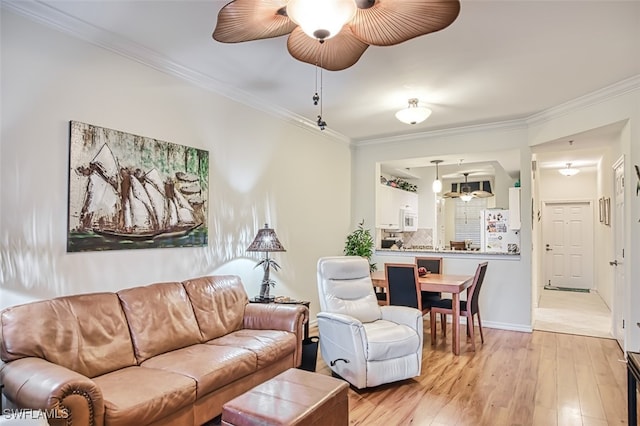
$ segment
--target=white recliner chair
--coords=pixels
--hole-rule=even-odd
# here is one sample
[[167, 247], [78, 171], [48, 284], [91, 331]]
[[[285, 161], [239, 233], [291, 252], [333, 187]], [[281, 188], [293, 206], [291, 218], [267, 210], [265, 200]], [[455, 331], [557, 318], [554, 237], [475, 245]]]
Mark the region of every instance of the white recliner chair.
[[374, 292], [367, 260], [358, 256], [322, 257], [317, 266], [320, 311], [317, 316], [321, 353], [323, 359], [333, 372], [360, 389], [420, 376], [423, 344], [423, 314], [417, 309], [401, 306], [379, 306]]

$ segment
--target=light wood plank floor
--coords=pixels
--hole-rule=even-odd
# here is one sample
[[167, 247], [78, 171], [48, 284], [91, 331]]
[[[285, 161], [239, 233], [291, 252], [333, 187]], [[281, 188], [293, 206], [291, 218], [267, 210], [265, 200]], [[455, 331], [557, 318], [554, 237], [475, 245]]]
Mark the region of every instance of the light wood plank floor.
[[[597, 426], [627, 424], [626, 393], [626, 366], [623, 354], [615, 340], [539, 331], [524, 333], [484, 328], [485, 344], [480, 344], [478, 332], [477, 351], [472, 353], [469, 345], [461, 341], [461, 355], [457, 357], [451, 353], [450, 330], [445, 341], [439, 332], [437, 345], [432, 347], [430, 342], [429, 320], [425, 324], [422, 374], [418, 378], [364, 390], [349, 389], [350, 425], [521, 425], [568, 426], [572, 425]], [[330, 371], [318, 353], [317, 373], [331, 375]], [[317, 335], [317, 330], [312, 327], [311, 335]]]

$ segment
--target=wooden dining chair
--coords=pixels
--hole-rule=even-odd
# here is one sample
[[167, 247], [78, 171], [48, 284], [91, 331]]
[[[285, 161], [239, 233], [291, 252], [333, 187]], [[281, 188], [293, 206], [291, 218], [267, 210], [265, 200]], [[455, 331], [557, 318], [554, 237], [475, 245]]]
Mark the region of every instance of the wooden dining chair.
[[[439, 274], [443, 274], [442, 262], [443, 264], [443, 257], [415, 257], [415, 262], [418, 268], [425, 268], [428, 273]], [[439, 300], [442, 296], [440, 292], [422, 291], [422, 302], [425, 307], [430, 306], [430, 300]]]
[[465, 242], [463, 241], [450, 241], [450, 246], [451, 250], [465, 250]]
[[418, 277], [417, 266], [414, 264], [398, 263], [385, 263], [385, 272], [387, 284], [387, 304], [392, 305], [413, 307], [422, 311], [423, 315], [429, 312], [429, 308], [423, 308], [421, 297], [421, 291]]
[[442, 274], [442, 269], [443, 257], [415, 257], [415, 262], [418, 268], [423, 267], [430, 273], [438, 274]]
[[[472, 348], [475, 352], [474, 324], [473, 315], [477, 316], [481, 342], [484, 343], [484, 340], [478, 301], [480, 291], [486, 272], [488, 262], [483, 262], [478, 265], [472, 284], [468, 290], [468, 300], [464, 301], [460, 301], [459, 313], [467, 318], [467, 335], [470, 339]], [[443, 336], [446, 336], [446, 315], [452, 314], [452, 299], [442, 299], [439, 301], [434, 301], [431, 305], [430, 313], [431, 331], [431, 341], [433, 345], [436, 342], [435, 333], [436, 328], [435, 323], [436, 313], [444, 314], [444, 321], [441, 314], [441, 321], [443, 321]]]

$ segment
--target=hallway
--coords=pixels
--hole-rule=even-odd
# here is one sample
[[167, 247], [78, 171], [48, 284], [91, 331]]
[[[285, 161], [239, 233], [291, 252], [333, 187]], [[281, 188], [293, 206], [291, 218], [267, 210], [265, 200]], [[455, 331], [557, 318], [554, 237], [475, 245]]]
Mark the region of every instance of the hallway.
[[539, 306], [534, 309], [534, 330], [547, 331], [612, 339], [611, 330], [611, 312], [598, 293], [593, 291], [589, 293], [551, 290], [543, 289], [541, 295]]

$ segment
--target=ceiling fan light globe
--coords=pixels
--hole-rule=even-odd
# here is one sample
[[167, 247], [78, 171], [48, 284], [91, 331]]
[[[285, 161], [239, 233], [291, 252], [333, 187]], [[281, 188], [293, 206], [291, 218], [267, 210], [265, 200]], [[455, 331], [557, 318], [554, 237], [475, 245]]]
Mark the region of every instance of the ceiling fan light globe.
[[473, 197], [473, 195], [466, 193], [461, 195], [460, 194], [460, 199], [464, 202], [469, 202]]
[[339, 33], [346, 23], [350, 21], [355, 15], [357, 8], [356, 4], [354, 0], [290, 0], [287, 5], [286, 9], [288, 17], [301, 27], [301, 28], [309, 37], [320, 40], [325, 40], [333, 37]]

